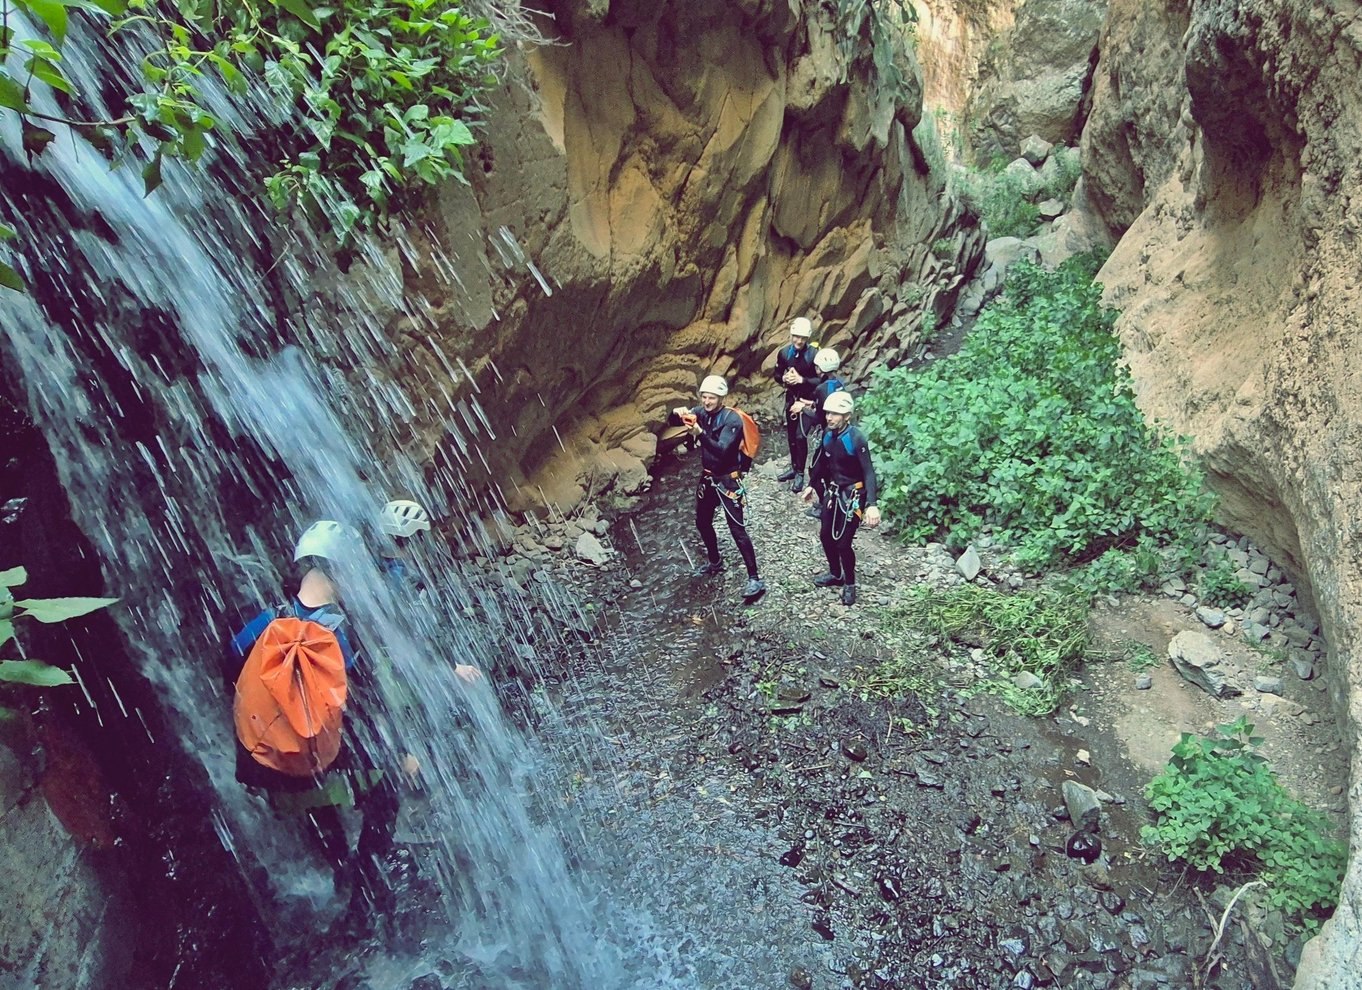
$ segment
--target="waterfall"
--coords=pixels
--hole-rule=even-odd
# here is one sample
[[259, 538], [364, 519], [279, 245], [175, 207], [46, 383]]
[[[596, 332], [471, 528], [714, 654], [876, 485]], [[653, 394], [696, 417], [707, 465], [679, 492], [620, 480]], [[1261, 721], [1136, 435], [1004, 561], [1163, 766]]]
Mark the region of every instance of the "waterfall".
[[[374, 241], [363, 243], [349, 275], [342, 275], [314, 236], [234, 191], [248, 186], [244, 145], [224, 139], [191, 171], [167, 160], [162, 187], [146, 196], [136, 168], [115, 168], [68, 128], [30, 165], [23, 164], [17, 121], [0, 116], [0, 217], [18, 227], [28, 294], [0, 294], [5, 370], [50, 445], [77, 523], [97, 549], [109, 593], [122, 597], [115, 614], [143, 676], [154, 685], [177, 737], [156, 744], [183, 746], [205, 766], [214, 788], [212, 814], [219, 836], [252, 876], [272, 878], [262, 897], [326, 924], [336, 910], [327, 875], [294, 823], [280, 820], [234, 780], [230, 702], [219, 683], [218, 659], [228, 635], [259, 608], [279, 601], [293, 542], [313, 519], [336, 519], [355, 527], [377, 548], [377, 511], [389, 497], [415, 498], [476, 542], [479, 519], [499, 512], [499, 492], [460, 476], [494, 437], [459, 354], [444, 354], [430, 334], [429, 302], [405, 295], [399, 260]], [[371, 662], [391, 667], [383, 680], [389, 716], [375, 757], [389, 767], [407, 750], [421, 761], [422, 792], [408, 791], [402, 825], [421, 876], [439, 888], [438, 915], [422, 932], [424, 957], [453, 960], [469, 986], [591, 988], [668, 986], [680, 978], [624, 940], [643, 921], [608, 900], [568, 852], [579, 827], [541, 796], [541, 781], [578, 757], [571, 749], [551, 754], [503, 714], [505, 656], [523, 666], [557, 648], [549, 616], [572, 612], [575, 602], [547, 585], [533, 599], [513, 587], [492, 587], [464, 570], [448, 548], [435, 547], [418, 563], [430, 585], [423, 597], [397, 592], [369, 556], [343, 574], [344, 602]], [[65, 64], [84, 92], [95, 93], [96, 40], [74, 26]], [[381, 952], [367, 971], [370, 986], [405, 986], [419, 970]], [[397, 384], [398, 371], [433, 359], [446, 374], [430, 375], [422, 407]], [[429, 449], [418, 422], [441, 421], [448, 456], [431, 468], [406, 452]], [[419, 330], [401, 346], [425, 349], [418, 362], [386, 335], [397, 316]], [[479, 666], [491, 683], [470, 688], [451, 674], [454, 660]], [[227, 107], [217, 108], [249, 136], [259, 110]], [[146, 719], [121, 703], [95, 717]], [[588, 728], [576, 745], [599, 749]]]

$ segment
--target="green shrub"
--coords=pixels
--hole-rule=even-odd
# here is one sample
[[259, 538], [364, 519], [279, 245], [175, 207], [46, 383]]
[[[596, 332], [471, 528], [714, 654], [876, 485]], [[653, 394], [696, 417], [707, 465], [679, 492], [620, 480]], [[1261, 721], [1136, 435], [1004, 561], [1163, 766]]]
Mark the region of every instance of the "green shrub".
[[1097, 558], [1110, 549], [1170, 543], [1189, 553], [1212, 506], [1197, 473], [1183, 464], [1177, 443], [1147, 425], [1138, 409], [1113, 327], [1114, 314], [1100, 304], [1100, 289], [1091, 279], [1097, 260], [1080, 256], [1051, 272], [1023, 263], [1011, 268], [1006, 295], [988, 307], [957, 353], [916, 371], [903, 367], [876, 372], [862, 405], [862, 425], [870, 437], [880, 483], [880, 506], [903, 539], [965, 545], [987, 524], [1013, 551], [1014, 560], [1028, 570]]
[[957, 174], [956, 189], [968, 207], [982, 219], [991, 238], [1010, 236], [1026, 238], [1035, 232], [1039, 225], [1039, 208], [1031, 201], [1039, 187], [1039, 180], [1006, 171], [1007, 161], [998, 158], [985, 170], [965, 169]]
[[[15, 599], [12, 589], [27, 582], [27, 571], [22, 567], [12, 567], [0, 572], [0, 649], [12, 642], [19, 647], [14, 623], [22, 619], [45, 623], [57, 623], [85, 615], [114, 603], [118, 599], [89, 598]], [[16, 684], [41, 687], [52, 687], [74, 683], [74, 679], [63, 669], [32, 658], [0, 659], [0, 684]], [[9, 716], [9, 711], [0, 706], [0, 718]]]
[[[925, 586], [915, 587], [904, 602], [890, 609], [888, 622], [908, 624], [937, 637], [980, 648], [995, 677], [982, 681], [976, 690], [998, 695], [1019, 712], [1030, 715], [1044, 715], [1056, 710], [1067, 689], [1069, 672], [1086, 657], [1089, 647], [1086, 598], [1054, 589], [1007, 594], [967, 583], [943, 590]], [[1025, 690], [1017, 688], [1012, 678], [1023, 671], [1036, 675], [1043, 685]]]
[[1236, 566], [1226, 557], [1220, 557], [1201, 574], [1198, 584], [1199, 597], [1204, 601], [1223, 607], [1242, 607], [1248, 604], [1254, 592], [1253, 588], [1238, 577]]
[[1079, 149], [1059, 146], [1052, 150], [1047, 167], [1041, 170], [1042, 179], [1041, 194], [1046, 198], [1052, 198], [1068, 203], [1082, 173], [1081, 153]]
[[1161, 848], [1171, 861], [1183, 862], [1194, 870], [1224, 873], [1227, 869], [1255, 871], [1269, 887], [1268, 901], [1307, 930], [1315, 930], [1336, 904], [1348, 853], [1344, 844], [1330, 837], [1325, 820], [1287, 792], [1256, 748], [1261, 739], [1252, 735], [1253, 726], [1242, 717], [1205, 738], [1183, 733], [1166, 768], [1147, 787], [1146, 794], [1154, 813], [1154, 824], [1142, 828], [1142, 839]]

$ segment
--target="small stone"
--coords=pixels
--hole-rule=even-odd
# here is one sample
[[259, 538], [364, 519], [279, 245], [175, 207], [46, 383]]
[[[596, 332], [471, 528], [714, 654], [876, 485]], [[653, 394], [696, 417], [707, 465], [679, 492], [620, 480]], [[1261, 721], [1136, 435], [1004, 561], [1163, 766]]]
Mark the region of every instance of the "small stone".
[[1224, 612], [1219, 609], [1209, 606], [1203, 605], [1194, 610], [1197, 617], [1207, 626], [1213, 629], [1218, 628], [1224, 625], [1226, 621], [1226, 616]]
[[1015, 686], [1020, 690], [1026, 691], [1044, 687], [1044, 681], [1036, 675], [1028, 671], [1021, 671], [1014, 676], [1013, 681]]
[[1343, 792], [1343, 787], [1338, 785], [1334, 785], [1329, 788], [1329, 793], [1334, 796], [1340, 796]]
[[1259, 675], [1254, 677], [1254, 685], [1255, 689], [1262, 693], [1277, 695], [1281, 695], [1283, 691], [1283, 685], [1280, 677], [1274, 676]]
[[791, 969], [788, 975], [788, 983], [797, 990], [811, 990], [813, 983], [812, 975], [804, 968], [796, 966]]
[[1067, 818], [1077, 827], [1092, 829], [1097, 825], [1100, 818], [1100, 803], [1095, 790], [1075, 781], [1067, 780], [1062, 784], [1062, 794]]
[[1291, 662], [1295, 673], [1298, 678], [1304, 681], [1310, 681], [1314, 676], [1314, 669], [1313, 664], [1309, 658], [1297, 656], [1293, 656]]
[[1153, 682], [1152, 675], [1146, 672], [1137, 675], [1135, 679], [1135, 688], [1138, 690], [1148, 690], [1152, 688]]
[[632, 589], [641, 589], [643, 586], [643, 582], [638, 579], [632, 579], [629, 583], [629, 587]]
[[968, 581], [973, 580], [980, 572], [982, 563], [978, 553], [974, 546], [970, 544], [955, 562], [956, 570]]
[[867, 758], [868, 752], [865, 745], [860, 739], [846, 740], [842, 744], [842, 751], [845, 756], [856, 762], [862, 762]]
[[582, 532], [577, 538], [575, 545], [575, 553], [580, 558], [598, 566], [604, 565], [609, 560], [609, 552], [595, 535], [589, 532]]
[[1076, 762], [1082, 766], [1086, 766], [1091, 765], [1091, 756], [1088, 750], [1084, 749], [1078, 749], [1075, 755]]

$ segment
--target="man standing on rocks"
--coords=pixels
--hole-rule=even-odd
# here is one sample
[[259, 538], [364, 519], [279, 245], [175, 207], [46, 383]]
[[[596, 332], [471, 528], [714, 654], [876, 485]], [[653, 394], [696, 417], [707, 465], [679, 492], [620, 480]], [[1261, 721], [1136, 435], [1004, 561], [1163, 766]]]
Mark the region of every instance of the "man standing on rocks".
[[[827, 428], [826, 414], [823, 407], [827, 398], [835, 392], [844, 390], [845, 386], [838, 376], [840, 365], [840, 354], [830, 347], [817, 349], [814, 360], [815, 367], [819, 374], [819, 382], [812, 398], [799, 400], [791, 407], [792, 411], [799, 413], [804, 422], [811, 425], [804, 432], [805, 437], [816, 437], [813, 459], [816, 466], [821, 450], [821, 439]], [[806, 512], [811, 518], [820, 518], [822, 491], [814, 484], [818, 499], [817, 503]]]
[[715, 511], [722, 508], [730, 532], [746, 567], [748, 578], [743, 594], [744, 600], [755, 600], [765, 592], [765, 584], [759, 577], [754, 548], [744, 522], [746, 495], [740, 465], [740, 452], [745, 423], [739, 413], [724, 406], [723, 401], [729, 391], [725, 378], [711, 374], [702, 381], [699, 391], [701, 405], [693, 408], [676, 407], [673, 414], [700, 444], [702, 475], [696, 487], [696, 524], [706, 551], [707, 562], [693, 572], [696, 577], [716, 576], [723, 571], [714, 524]]
[[775, 380], [785, 387], [784, 405], [786, 430], [791, 462], [791, 468], [777, 477], [780, 482], [792, 482], [791, 491], [801, 491], [805, 485], [804, 471], [808, 453], [807, 435], [810, 425], [802, 414], [794, 410], [795, 403], [812, 398], [820, 377], [814, 363], [817, 349], [811, 346], [812, 326], [808, 318], [798, 317], [792, 321], [789, 329], [790, 343], [779, 352], [774, 372]]
[[801, 493], [805, 501], [813, 501], [817, 486], [823, 490], [820, 537], [829, 570], [813, 579], [816, 587], [842, 586], [841, 602], [848, 607], [856, 602], [856, 561], [853, 540], [862, 518], [871, 529], [879, 524], [876, 478], [865, 434], [850, 423], [854, 402], [850, 393], [839, 391], [830, 395], [823, 404], [827, 424], [812, 471], [812, 485]]

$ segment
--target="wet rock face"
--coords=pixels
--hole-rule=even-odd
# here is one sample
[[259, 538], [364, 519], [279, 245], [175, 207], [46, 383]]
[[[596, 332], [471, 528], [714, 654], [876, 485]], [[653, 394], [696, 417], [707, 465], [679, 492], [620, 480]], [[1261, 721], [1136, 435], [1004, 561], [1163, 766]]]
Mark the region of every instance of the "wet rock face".
[[[451, 377], [428, 351], [427, 336], [465, 364], [499, 440], [484, 449], [493, 476], [515, 508], [570, 505], [617, 483], [624, 492], [642, 485], [666, 411], [693, 394], [699, 377], [712, 372], [760, 383], [792, 316], [809, 315], [818, 340], [850, 355], [844, 371], [856, 378], [875, 360], [898, 360], [918, 343], [912, 330], [887, 331], [906, 294], [946, 314], [983, 244], [972, 230], [956, 234], [959, 211], [910, 138], [921, 108], [921, 76], [905, 52], [906, 86], [896, 95], [871, 83], [866, 64], [846, 65], [827, 5], [748, 2], [611, 3], [555, 0], [545, 29], [558, 43], [516, 55], [470, 170], [471, 185], [447, 187], [414, 237], [407, 287], [433, 301], [428, 320], [393, 312], [389, 331], [406, 354], [421, 355], [406, 382], [418, 410], [433, 395], [429, 376]], [[423, 439], [433, 453], [448, 438], [432, 426]], [[951, 245], [944, 260], [929, 250], [937, 240]]]
[[[1131, 224], [1100, 276], [1123, 315], [1119, 326], [1144, 410], [1190, 437], [1221, 500], [1222, 521], [1268, 550], [1316, 607], [1329, 649], [1326, 675], [1338, 711], [1347, 714], [1355, 781], [1362, 779], [1357, 733], [1362, 716], [1362, 663], [1357, 658], [1362, 625], [1362, 569], [1351, 536], [1362, 507], [1362, 485], [1337, 452], [1349, 449], [1362, 415], [1355, 356], [1362, 330], [1356, 274], [1362, 265], [1355, 200], [1362, 177], [1362, 101], [1356, 76], [1362, 50], [1352, 5], [1280, 0], [1185, 4], [1113, 0], [1095, 94], [1093, 126], [1083, 145], [1096, 167], [1088, 174], [1092, 199], [1114, 225]], [[1362, 986], [1362, 869], [1355, 857], [1334, 919], [1304, 953], [1298, 987]], [[1354, 783], [1351, 844], [1362, 848], [1362, 795]], [[1153, 122], [1178, 120], [1159, 140]], [[1120, 129], [1128, 138], [1105, 147]]]

